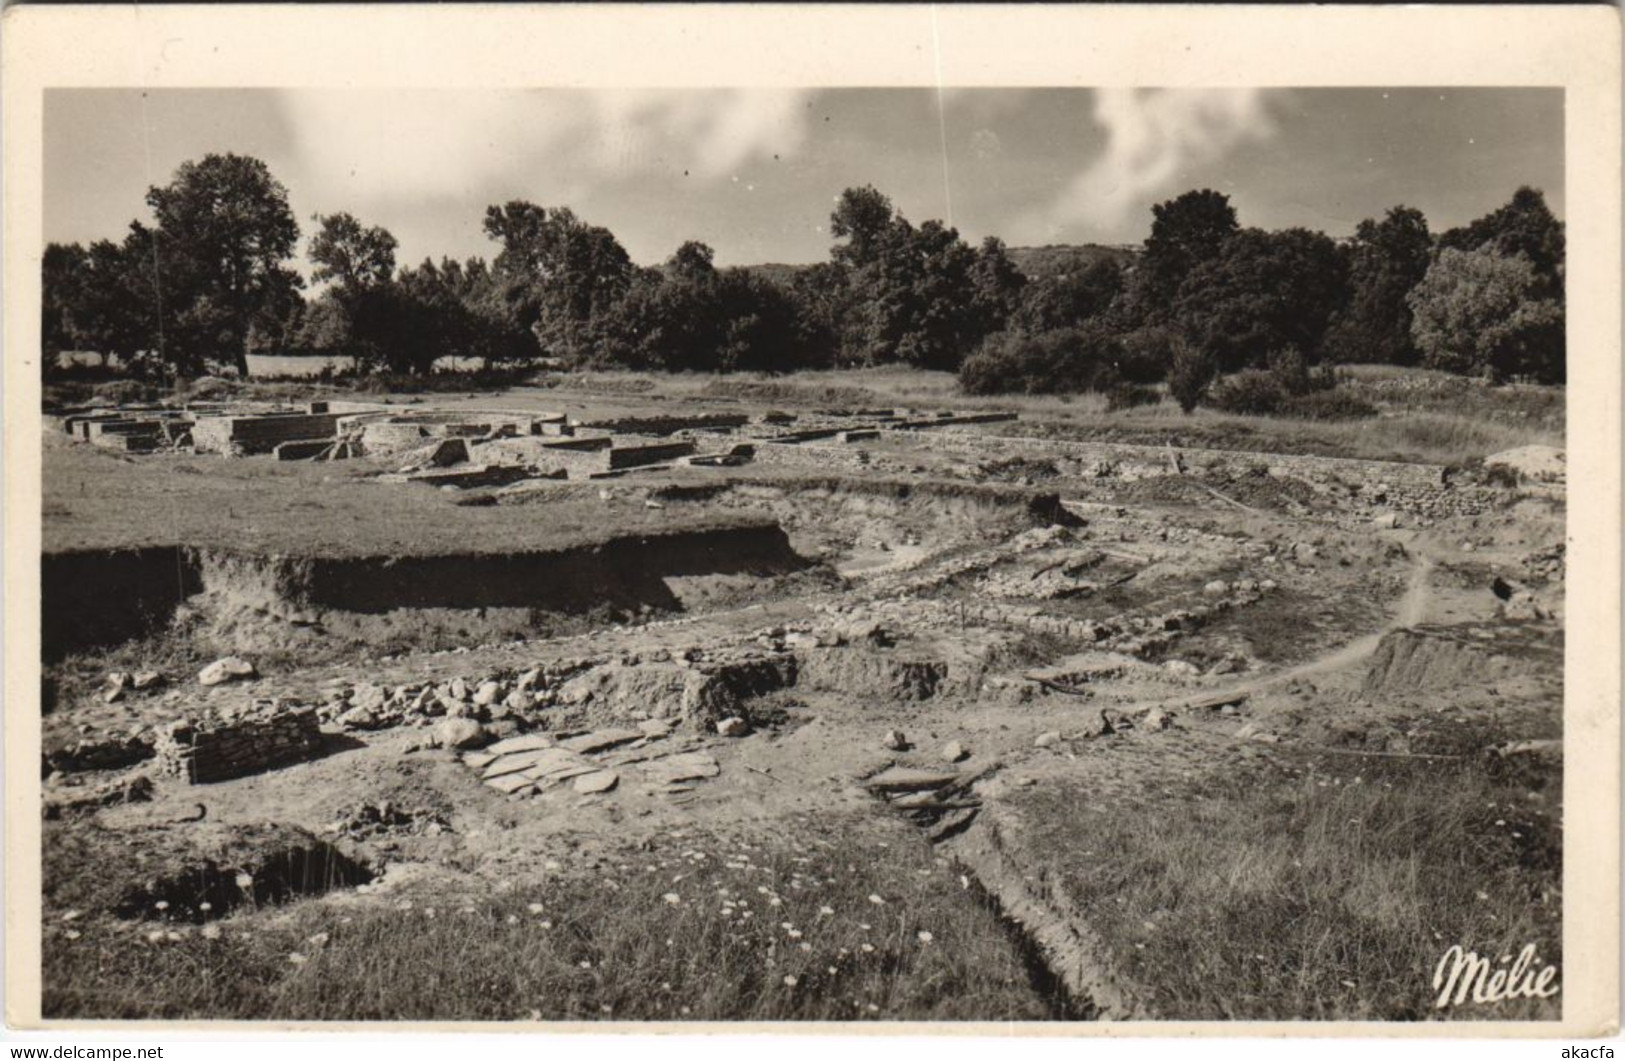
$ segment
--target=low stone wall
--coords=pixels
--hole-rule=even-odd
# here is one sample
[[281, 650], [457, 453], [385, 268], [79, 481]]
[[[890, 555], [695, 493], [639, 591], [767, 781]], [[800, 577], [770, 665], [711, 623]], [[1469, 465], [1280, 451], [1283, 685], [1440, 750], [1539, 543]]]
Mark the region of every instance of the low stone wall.
[[1298, 478], [1314, 483], [1337, 481], [1350, 485], [1384, 484], [1396, 491], [1433, 490], [1446, 485], [1446, 469], [1441, 465], [1230, 450], [1185, 448], [958, 433], [932, 437], [932, 447], [973, 457], [1018, 451], [1025, 456], [1063, 458], [1099, 464], [1104, 472], [1111, 467], [1143, 475], [1172, 473], [1176, 460], [1186, 473], [1264, 468], [1274, 475]]
[[237, 455], [271, 453], [280, 442], [334, 437], [340, 416], [336, 413], [200, 417], [191, 429], [195, 451]]
[[323, 744], [315, 709], [305, 707], [270, 711], [235, 719], [181, 720], [159, 729], [155, 749], [160, 773], [194, 784], [216, 782], [251, 775], [316, 757]]

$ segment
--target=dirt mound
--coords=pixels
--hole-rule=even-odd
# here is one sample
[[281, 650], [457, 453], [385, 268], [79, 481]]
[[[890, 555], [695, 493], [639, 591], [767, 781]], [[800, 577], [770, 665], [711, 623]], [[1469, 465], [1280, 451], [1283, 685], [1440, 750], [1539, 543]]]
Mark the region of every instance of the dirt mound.
[[1402, 697], [1424, 692], [1451, 692], [1478, 688], [1504, 679], [1543, 676], [1560, 680], [1562, 671], [1562, 640], [1560, 628], [1546, 622], [1516, 622], [1427, 626], [1394, 630], [1383, 636], [1373, 656], [1362, 692], [1368, 697]]

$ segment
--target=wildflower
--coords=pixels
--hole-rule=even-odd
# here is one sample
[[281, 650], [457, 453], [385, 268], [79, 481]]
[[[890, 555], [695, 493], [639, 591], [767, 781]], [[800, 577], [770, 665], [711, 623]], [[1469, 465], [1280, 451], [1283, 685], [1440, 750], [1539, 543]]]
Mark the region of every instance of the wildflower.
[[867, 931], [871, 930], [872, 926], [868, 923], [860, 923], [859, 926], [860, 930]]
[[325, 932], [319, 932], [307, 938], [306, 942], [315, 947], [319, 947], [325, 944], [330, 938], [329, 933]]
[[180, 932], [170, 931], [165, 934], [166, 939], [171, 942], [180, 942], [184, 937]]
[[517, 915], [509, 914], [505, 919], [505, 923], [510, 924], [515, 924], [519, 921]]
[[287, 959], [291, 964], [302, 965], [308, 961], [307, 955], [297, 952], [288, 954]]
[[527, 910], [533, 914], [538, 914], [542, 913], [544, 909], [544, 905], [538, 902], [534, 902], [527, 905]]
[[81, 937], [81, 933], [75, 929], [69, 929], [64, 932], [65, 937], [70, 940], [74, 940]]
[[246, 890], [252, 888], [254, 881], [251, 875], [244, 873], [239, 873], [235, 878], [236, 885], [241, 889]]
[[201, 931], [203, 938], [212, 940], [220, 938], [222, 932], [218, 925], [211, 924], [203, 927]]
[[585, 960], [583, 960], [578, 963], [579, 967], [586, 970], [590, 970], [592, 967], [592, 962]]
[[200, 912], [207, 913], [213, 909], [212, 903], [205, 901], [199, 904], [198, 908]]
[[663, 899], [667, 904], [676, 905], [681, 902], [681, 898], [679, 894], [674, 892], [668, 892], [663, 895]]
[[807, 942], [803, 942], [798, 945], [800, 950], [804, 952], [810, 952], [812, 949], [812, 945]]
[[876, 905], [884, 905], [886, 901], [882, 897], [877, 894], [871, 894], [867, 897], [869, 902]]
[[168, 909], [170, 904], [164, 900], [159, 900], [154, 904], [154, 908], [159, 911], [164, 911]]
[[923, 944], [930, 944], [934, 938], [931, 932], [922, 930], [917, 933], [918, 940]]
[[860, 945], [861, 951], [865, 953], [874, 953], [875, 947], [871, 944], [866, 942]]
[[799, 982], [798, 977], [786, 974], [783, 979], [784, 984], [789, 987], [795, 987]]
[[154, 944], [163, 942], [165, 935], [162, 930], [154, 930], [147, 932], [146, 937], [147, 941]]
[[74, 909], [65, 912], [61, 917], [61, 921], [68, 922], [73, 921], [82, 917], [82, 911]]
[[828, 966], [826, 972], [830, 975], [837, 975], [838, 971], [837, 967], [833, 966]]
[[834, 915], [834, 910], [828, 906], [821, 906], [818, 912], [821, 917], [830, 917]]
[[795, 929], [789, 929], [787, 935], [792, 939], [800, 939], [803, 937], [803, 933], [799, 930]]
[[542, 1011], [539, 1009], [531, 1009], [529, 1012], [529, 1020], [538, 1021], [542, 1019]]
[[537, 923], [540, 928], [545, 930], [553, 928], [553, 921], [545, 919]]
[[868, 1012], [879, 1012], [879, 1005], [870, 1002], [867, 1006]]
[[776, 895], [769, 898], [769, 905], [773, 907], [778, 907], [782, 905], [782, 899]]

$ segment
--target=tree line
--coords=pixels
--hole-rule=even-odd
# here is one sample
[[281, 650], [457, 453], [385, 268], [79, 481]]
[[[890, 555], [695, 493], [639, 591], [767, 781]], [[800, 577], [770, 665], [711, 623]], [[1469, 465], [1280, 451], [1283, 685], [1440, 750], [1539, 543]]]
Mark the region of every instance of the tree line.
[[1227, 196], [1204, 188], [1155, 205], [1148, 239], [1127, 262], [1109, 257], [1028, 276], [997, 237], [972, 246], [939, 220], [912, 223], [872, 186], [845, 190], [830, 217], [830, 258], [777, 279], [748, 268], [717, 268], [705, 243], [687, 241], [657, 268], [636, 265], [612, 232], [561, 208], [514, 201], [488, 207], [483, 222], [495, 256], [399, 266], [394, 235], [343, 212], [317, 216], [306, 248], [312, 286], [291, 266], [302, 234], [284, 187], [258, 158], [213, 153], [180, 167], [169, 184], [148, 190], [151, 223], [132, 221], [122, 241], [48, 245], [43, 256], [44, 353], [93, 349], [147, 375], [186, 378], [225, 367], [246, 375], [249, 353], [302, 353], [352, 356], [360, 370], [423, 374], [446, 354], [521, 365], [545, 357], [571, 367], [718, 372], [900, 364], [956, 372], [970, 392], [1070, 392], [1163, 382], [1190, 409], [1219, 375], [1269, 366], [1372, 362], [1431, 367], [1496, 379], [1564, 379], [1564, 230], [1537, 190], [1521, 187], [1505, 206], [1465, 226], [1434, 235], [1420, 211], [1398, 205], [1342, 242], [1303, 228], [1271, 231], [1242, 227]]

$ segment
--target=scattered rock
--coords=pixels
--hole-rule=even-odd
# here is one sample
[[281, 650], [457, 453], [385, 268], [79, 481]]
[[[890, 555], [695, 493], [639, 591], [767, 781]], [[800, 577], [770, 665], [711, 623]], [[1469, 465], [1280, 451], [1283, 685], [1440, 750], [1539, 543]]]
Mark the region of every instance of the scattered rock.
[[480, 724], [470, 719], [462, 718], [448, 718], [438, 723], [434, 730], [435, 738], [441, 747], [449, 749], [474, 749], [488, 740], [489, 736]]
[[1144, 717], [1142, 724], [1147, 730], [1158, 731], [1170, 728], [1173, 722], [1173, 715], [1159, 708], [1152, 708]]
[[638, 722], [637, 727], [645, 736], [651, 739], [657, 739], [667, 737], [674, 729], [674, 725], [671, 721], [664, 719], [646, 719]]
[[1051, 730], [1040, 734], [1034, 741], [1034, 746], [1038, 748], [1046, 748], [1057, 744], [1061, 739], [1061, 735], [1059, 731]]
[[122, 698], [125, 692], [132, 687], [131, 677], [127, 672], [110, 672], [106, 678], [105, 685], [102, 697], [105, 703], [112, 703]]
[[1395, 529], [1400, 525], [1398, 512], [1387, 511], [1377, 514], [1371, 521], [1372, 525], [1379, 529]]
[[943, 747], [941, 754], [944, 761], [954, 763], [962, 761], [968, 758], [970, 754], [960, 741], [953, 741]]
[[488, 681], [481, 684], [473, 695], [472, 702], [477, 706], [486, 707], [497, 701], [502, 695], [502, 685], [495, 681]]
[[1200, 672], [1196, 666], [1188, 661], [1177, 659], [1167, 660], [1163, 665], [1164, 672], [1177, 678], [1192, 678], [1197, 676]]
[[892, 751], [904, 751], [910, 746], [903, 732], [893, 729], [887, 731], [881, 741], [882, 748]]
[[733, 738], [747, 736], [751, 731], [749, 724], [745, 719], [736, 716], [719, 720], [716, 724], [716, 731], [720, 736]]
[[252, 663], [239, 657], [232, 656], [219, 659], [203, 668], [198, 675], [198, 681], [205, 686], [213, 686], [236, 680], [245, 680], [257, 677], [257, 671]]
[[161, 686], [166, 679], [160, 672], [148, 670], [135, 672], [131, 682], [131, 687], [138, 691], [143, 691]]
[[1202, 593], [1207, 596], [1221, 596], [1229, 592], [1230, 587], [1224, 580], [1213, 580], [1205, 584], [1202, 589]]

